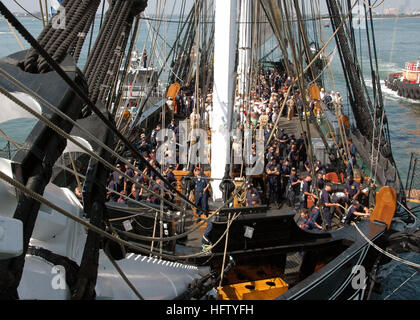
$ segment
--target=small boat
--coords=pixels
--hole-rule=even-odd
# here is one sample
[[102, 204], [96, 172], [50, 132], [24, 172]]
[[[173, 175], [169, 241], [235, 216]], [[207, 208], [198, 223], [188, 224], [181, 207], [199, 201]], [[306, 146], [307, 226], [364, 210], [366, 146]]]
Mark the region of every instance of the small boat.
[[390, 73], [385, 81], [386, 86], [390, 89], [397, 92], [399, 96], [415, 100], [420, 100], [420, 59], [413, 62], [407, 62], [404, 68], [401, 73]]

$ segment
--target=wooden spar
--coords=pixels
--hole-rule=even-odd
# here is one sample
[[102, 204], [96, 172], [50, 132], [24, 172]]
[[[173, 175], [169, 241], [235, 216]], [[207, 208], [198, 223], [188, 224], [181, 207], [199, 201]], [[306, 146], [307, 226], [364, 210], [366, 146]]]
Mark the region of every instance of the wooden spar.
[[[229, 122], [231, 118], [233, 106], [233, 96], [235, 65], [236, 43], [237, 35], [236, 31], [237, 26], [236, 22], [237, 4], [237, 0], [215, 0], [215, 9], [214, 72], [213, 97], [213, 110], [211, 115], [212, 119], [211, 164], [211, 168], [212, 178], [219, 179], [223, 178], [225, 172], [225, 168], [230, 158], [230, 147]], [[219, 190], [220, 180], [215, 180], [212, 182], [213, 196], [215, 200], [222, 198], [222, 192]]]

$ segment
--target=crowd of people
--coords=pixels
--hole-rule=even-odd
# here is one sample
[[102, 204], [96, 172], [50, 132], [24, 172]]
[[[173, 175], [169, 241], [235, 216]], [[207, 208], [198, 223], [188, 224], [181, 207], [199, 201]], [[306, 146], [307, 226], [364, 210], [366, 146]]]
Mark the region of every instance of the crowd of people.
[[[353, 169], [356, 164], [356, 150], [350, 139], [348, 143], [350, 153], [346, 174], [347, 178], [343, 194], [339, 198], [333, 190], [333, 186], [327, 176], [327, 171], [335, 168], [328, 168], [318, 160], [314, 159], [313, 170], [307, 148], [309, 141], [305, 131], [296, 136], [282, 128], [278, 128], [273, 132], [278, 117], [286, 117], [290, 121], [297, 115], [304, 119], [302, 94], [293, 84], [293, 78], [275, 71], [264, 70], [260, 73], [256, 90], [248, 97], [238, 96], [235, 101], [238, 128], [263, 129], [266, 148], [264, 155], [265, 162], [264, 175], [252, 176], [250, 185], [246, 191], [246, 206], [266, 205], [280, 207], [286, 204], [292, 208], [300, 210], [301, 226], [304, 230], [331, 228], [334, 213], [346, 223], [351, 222], [355, 217], [368, 215], [367, 209], [358, 202], [360, 194], [360, 184], [353, 179]], [[135, 170], [121, 164], [116, 165], [138, 184], [134, 184], [116, 171], [110, 174], [108, 200], [121, 203], [127, 203], [127, 198], [159, 205], [161, 196], [170, 202], [174, 199], [161, 179], [147, 167], [131, 160]], [[159, 145], [155, 136], [162, 129], [158, 124], [150, 134], [141, 133], [136, 146], [141, 155], [172, 184], [177, 185], [173, 170], [183, 169], [179, 163], [162, 168], [156, 159], [156, 151]], [[207, 125], [211, 108], [211, 90], [205, 100], [199, 93], [199, 102], [203, 107], [200, 115], [197, 111], [194, 93], [182, 88], [174, 99], [177, 112], [182, 113], [194, 123], [201, 118]], [[210, 189], [209, 179], [205, 177], [202, 168], [196, 167], [194, 171], [193, 187], [196, 205], [207, 214]], [[316, 116], [320, 111], [316, 108], [322, 101], [327, 106], [333, 103], [341, 107], [342, 99], [338, 92], [333, 96], [321, 89], [321, 101], [311, 100], [308, 92], [304, 92], [310, 107], [309, 113]], [[179, 127], [174, 118], [167, 128], [173, 131], [179, 141]], [[255, 142], [252, 147], [252, 156], [256, 155]]]

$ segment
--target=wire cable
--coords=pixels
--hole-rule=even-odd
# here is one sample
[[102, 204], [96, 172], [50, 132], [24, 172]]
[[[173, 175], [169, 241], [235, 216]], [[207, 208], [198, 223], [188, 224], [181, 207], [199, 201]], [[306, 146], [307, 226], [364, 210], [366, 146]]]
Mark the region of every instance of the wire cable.
[[369, 239], [366, 236], [358, 227], [356, 223], [352, 222], [351, 225], [355, 227], [355, 228], [364, 239], [367, 242], [373, 247], [380, 252], [390, 258], [396, 261], [400, 262], [417, 270], [420, 270], [420, 265], [410, 261], [408, 261], [399, 257], [395, 256], [391, 254], [379, 247]]
[[30, 12], [19, 3], [18, 1], [14, 0], [13, 0], [15, 3], [16, 4], [23, 10], [28, 14], [34, 18], [40, 21], [42, 21], [41, 18], [40, 18], [36, 16]]

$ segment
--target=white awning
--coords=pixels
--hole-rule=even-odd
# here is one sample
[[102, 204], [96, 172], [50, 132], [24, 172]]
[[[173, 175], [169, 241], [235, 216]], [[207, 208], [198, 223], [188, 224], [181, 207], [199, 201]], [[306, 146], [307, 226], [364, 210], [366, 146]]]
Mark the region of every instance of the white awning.
[[[64, 153], [75, 152], [79, 152], [86, 153], [84, 150], [70, 140], [67, 140], [67, 145], [63, 152]], [[91, 151], [93, 151], [93, 149], [89, 142], [83, 138], [76, 136], [72, 136], [72, 138], [76, 140], [79, 143], [90, 150]]]
[[[35, 119], [35, 116], [34, 116], [25, 110], [20, 106], [9, 99], [5, 95], [0, 95], [0, 123], [15, 119], [24, 118], [30, 118]], [[34, 98], [27, 94], [22, 92], [13, 92], [10, 94], [22, 101], [26, 105], [39, 114], [42, 114], [42, 110], [41, 106]]]

